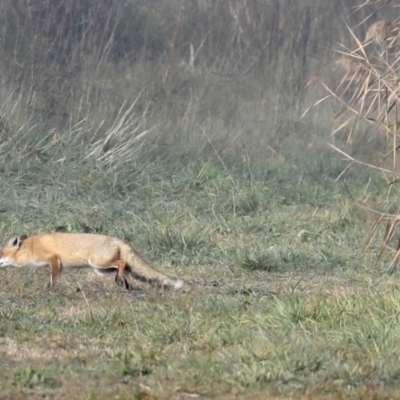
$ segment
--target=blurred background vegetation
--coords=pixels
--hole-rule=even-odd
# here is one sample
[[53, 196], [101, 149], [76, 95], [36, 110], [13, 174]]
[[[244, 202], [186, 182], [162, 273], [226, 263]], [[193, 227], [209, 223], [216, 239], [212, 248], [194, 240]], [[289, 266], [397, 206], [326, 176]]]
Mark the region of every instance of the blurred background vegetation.
[[[357, 26], [373, 9], [370, 5], [355, 13], [356, 0], [229, 0], [171, 0], [167, 2], [156, 0], [61, 0], [56, 2], [49, 0], [3, 0], [0, 5], [0, 63], [2, 71], [0, 93], [0, 155], [12, 152], [14, 162], [22, 156], [44, 162], [77, 158], [115, 165], [133, 158], [152, 159], [159, 157], [170, 159], [190, 157], [198, 159], [221, 158], [227, 163], [243, 163], [262, 164], [274, 158], [303, 157], [305, 152], [326, 147], [336, 109], [334, 104], [328, 104], [300, 120], [303, 111], [324, 94], [318, 83], [321, 77], [328, 83], [336, 81], [341, 74], [334, 62], [338, 57], [334, 50], [350, 44], [351, 36], [345, 25], [352, 26], [357, 34], [364, 38], [365, 24]], [[369, 24], [383, 17], [379, 10], [369, 20]]]

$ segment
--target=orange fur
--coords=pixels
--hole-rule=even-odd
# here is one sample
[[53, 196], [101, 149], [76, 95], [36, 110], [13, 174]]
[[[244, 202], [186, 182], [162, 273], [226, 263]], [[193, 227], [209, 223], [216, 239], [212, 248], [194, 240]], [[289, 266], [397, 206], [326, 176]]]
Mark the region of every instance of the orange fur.
[[44, 233], [25, 238], [14, 236], [2, 250], [0, 254], [0, 267], [12, 266], [19, 267], [29, 267], [50, 266], [50, 287], [57, 288], [59, 284], [59, 279], [63, 268], [86, 267], [91, 267], [100, 274], [116, 273], [115, 281], [119, 285], [125, 285], [128, 289], [130, 285], [128, 279], [129, 274], [137, 279], [165, 287], [179, 288], [183, 286], [183, 281], [169, 276], [155, 269], [142, 258], [138, 252], [125, 242], [117, 238], [98, 234], [60, 233]]

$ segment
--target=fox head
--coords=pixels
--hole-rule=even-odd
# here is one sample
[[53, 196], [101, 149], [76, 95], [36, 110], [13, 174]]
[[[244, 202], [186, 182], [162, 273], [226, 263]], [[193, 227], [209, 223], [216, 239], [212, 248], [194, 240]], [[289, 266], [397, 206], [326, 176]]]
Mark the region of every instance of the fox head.
[[15, 257], [17, 252], [21, 245], [24, 239], [28, 238], [24, 235], [20, 236], [16, 235], [12, 237], [1, 251], [0, 254], [0, 267], [12, 266], [16, 265], [15, 261]]

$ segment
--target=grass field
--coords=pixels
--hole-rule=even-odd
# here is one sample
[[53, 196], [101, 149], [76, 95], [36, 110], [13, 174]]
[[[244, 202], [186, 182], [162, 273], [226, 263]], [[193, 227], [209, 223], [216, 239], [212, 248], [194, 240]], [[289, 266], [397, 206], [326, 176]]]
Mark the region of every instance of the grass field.
[[29, 234], [62, 226], [69, 231], [92, 231], [117, 236], [130, 242], [155, 266], [188, 282], [186, 291], [160, 291], [140, 283], [131, 293], [117, 287], [112, 279], [103, 279], [88, 271], [65, 272], [58, 291], [47, 291], [48, 270], [43, 269], [32, 271], [9, 268], [0, 270], [0, 399], [42, 398], [117, 399], [269, 398], [304, 398], [388, 399], [400, 396], [399, 338], [400, 293], [398, 276], [385, 273], [389, 259], [378, 259], [379, 242], [368, 252], [362, 252], [361, 245], [373, 223], [372, 219], [354, 203], [365, 201], [377, 207], [397, 200], [381, 195], [386, 192], [381, 181], [356, 170], [347, 176], [345, 184], [333, 181], [343, 167], [332, 155], [311, 155], [307, 159], [260, 167], [229, 168], [217, 162], [130, 163], [115, 171], [83, 165], [78, 169], [44, 164], [4, 162], [1, 167], [0, 223], [3, 240], [14, 233]]
[[[393, 256], [387, 251], [379, 258], [384, 231], [377, 234], [367, 252], [362, 246], [375, 221], [368, 209], [398, 216], [397, 130], [398, 42], [391, 49], [385, 43], [400, 31], [384, 21], [371, 30], [371, 22], [393, 18], [392, 1], [224, 1], [60, 0], [0, 1], [0, 65], [0, 241], [2, 245], [10, 236], [62, 229], [69, 232], [97, 232], [127, 240], [155, 267], [188, 282], [183, 291], [164, 291], [139, 283], [129, 292], [89, 271], [64, 271], [59, 290], [46, 290], [49, 270], [0, 269], [0, 399], [262, 399], [400, 399], [399, 277], [387, 272]], [[348, 167], [327, 142], [365, 165]], [[369, 32], [375, 43], [353, 52]], [[397, 248], [400, 235], [386, 235], [389, 247]], [[328, 101], [322, 82], [334, 92]], [[383, 166], [384, 179], [372, 174]], [[349, 111], [361, 118], [350, 119], [344, 111]]]

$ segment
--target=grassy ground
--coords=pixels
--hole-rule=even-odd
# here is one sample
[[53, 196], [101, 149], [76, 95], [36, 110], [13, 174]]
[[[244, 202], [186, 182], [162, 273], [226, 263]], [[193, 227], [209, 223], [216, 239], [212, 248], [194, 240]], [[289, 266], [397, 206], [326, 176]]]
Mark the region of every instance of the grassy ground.
[[83, 165], [78, 169], [23, 163], [15, 170], [11, 161], [2, 166], [0, 223], [4, 240], [13, 233], [30, 234], [63, 226], [70, 231], [90, 230], [127, 239], [156, 267], [189, 282], [184, 292], [162, 292], [140, 283], [132, 292], [123, 291], [110, 279], [103, 279], [88, 271], [65, 272], [58, 292], [46, 290], [48, 270], [0, 269], [0, 377], [0, 397], [5, 399], [40, 398], [120, 399], [265, 398], [392, 398], [400, 396], [399, 341], [400, 296], [398, 278], [384, 273], [387, 263], [376, 258], [376, 245], [366, 254], [359, 247], [373, 221], [353, 203], [366, 198], [375, 205], [394, 200], [380, 197], [383, 188], [379, 180], [371, 180], [360, 171], [347, 177], [347, 186], [333, 181], [342, 167], [329, 157], [310, 156], [308, 160], [257, 168], [228, 169], [217, 163], [134, 163], [114, 171]]
[[[385, 177], [392, 182], [390, 193], [379, 178], [370, 176], [363, 168], [350, 170], [335, 184], [344, 167], [325, 146], [342, 105], [327, 102], [301, 119], [304, 110], [327, 93], [314, 84], [321, 79], [333, 88], [340, 83], [342, 71], [331, 61], [336, 43], [351, 47], [348, 29], [331, 18], [338, 13], [363, 37], [359, 21], [369, 19], [353, 12], [354, 1], [330, 2], [279, 2], [216, 2], [176, 1], [164, 2], [62, 0], [0, 3], [2, 83], [0, 89], [0, 241], [16, 233], [28, 235], [61, 227], [69, 232], [96, 232], [116, 236], [130, 242], [155, 266], [188, 282], [185, 291], [162, 292], [139, 283], [131, 293], [121, 289], [110, 279], [103, 280], [89, 271], [65, 271], [59, 291], [47, 291], [48, 270], [0, 269], [0, 399], [45, 398], [121, 399], [266, 398], [400, 398], [398, 319], [400, 300], [397, 276], [386, 273], [391, 257], [378, 258], [380, 235], [366, 253], [360, 247], [374, 221], [356, 202], [384, 212], [398, 211], [397, 175]], [[372, 164], [393, 148], [386, 134], [380, 140], [371, 129], [358, 125], [350, 148], [345, 145], [348, 136], [336, 134], [334, 144], [356, 158]]]

